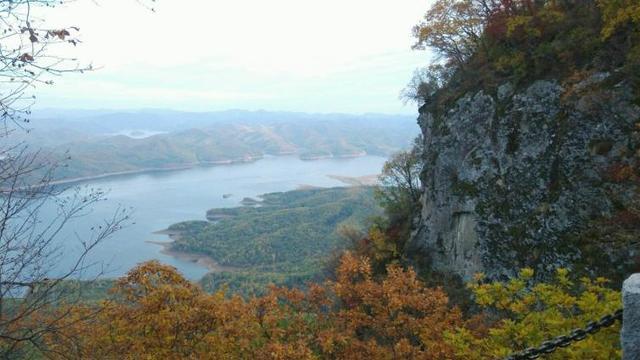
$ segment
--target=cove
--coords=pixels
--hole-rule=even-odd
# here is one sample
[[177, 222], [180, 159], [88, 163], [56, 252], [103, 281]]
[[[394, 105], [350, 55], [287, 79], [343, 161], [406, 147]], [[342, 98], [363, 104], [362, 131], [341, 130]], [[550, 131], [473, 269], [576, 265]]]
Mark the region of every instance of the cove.
[[184, 170], [116, 176], [73, 185], [88, 188], [107, 190], [106, 200], [94, 205], [84, 216], [71, 221], [58, 238], [61, 244], [61, 256], [57, 267], [62, 270], [74, 260], [79, 250], [78, 239], [87, 236], [88, 229], [108, 218], [119, 208], [131, 208], [131, 223], [96, 247], [88, 258], [88, 275], [101, 271], [105, 277], [119, 277], [139, 263], [154, 259], [176, 267], [187, 278], [197, 280], [209, 271], [193, 261], [173, 257], [161, 252], [162, 246], [152, 243], [169, 241], [166, 235], [154, 233], [175, 223], [187, 220], [204, 220], [206, 211], [211, 208], [241, 206], [240, 201], [246, 197], [256, 198], [260, 194], [293, 190], [300, 187], [311, 186], [325, 187], [344, 186], [337, 178], [378, 174], [387, 158], [376, 156], [365, 156], [353, 158], [334, 158], [305, 161], [293, 156], [270, 156], [255, 162], [192, 168]]

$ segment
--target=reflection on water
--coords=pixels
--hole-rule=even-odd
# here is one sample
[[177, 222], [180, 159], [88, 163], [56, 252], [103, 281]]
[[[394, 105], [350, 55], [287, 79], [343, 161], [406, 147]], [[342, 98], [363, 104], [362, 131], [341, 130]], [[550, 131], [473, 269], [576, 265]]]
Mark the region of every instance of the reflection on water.
[[370, 156], [348, 159], [328, 159], [312, 161], [304, 161], [292, 156], [268, 157], [254, 163], [195, 168], [187, 170], [121, 176], [89, 182], [87, 186], [108, 190], [107, 201], [99, 203], [84, 217], [73, 221], [61, 238], [65, 240], [65, 255], [60, 264], [62, 268], [68, 266], [79, 250], [75, 237], [75, 232], [82, 237], [90, 227], [113, 215], [114, 211], [120, 207], [133, 208], [133, 224], [120, 231], [93, 251], [90, 261], [107, 264], [107, 276], [119, 276], [138, 263], [154, 258], [175, 266], [188, 278], [197, 279], [206, 273], [206, 269], [194, 263], [178, 260], [161, 253], [161, 247], [147, 241], [167, 241], [166, 236], [152, 233], [179, 221], [204, 219], [206, 210], [217, 207], [235, 207], [245, 197], [255, 197], [263, 193], [293, 190], [302, 185], [329, 187], [344, 185], [326, 175], [359, 176], [378, 173], [385, 161], [383, 157]]

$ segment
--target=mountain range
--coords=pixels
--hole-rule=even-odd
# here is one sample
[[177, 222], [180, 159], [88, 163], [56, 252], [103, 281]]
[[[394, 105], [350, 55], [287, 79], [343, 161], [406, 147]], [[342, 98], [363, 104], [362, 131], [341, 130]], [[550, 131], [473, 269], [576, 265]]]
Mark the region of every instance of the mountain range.
[[236, 110], [205, 113], [195, 113], [161, 110], [119, 111], [80, 110], [76, 111], [50, 110], [35, 112], [29, 132], [15, 133], [11, 141], [22, 141], [35, 151], [39, 149], [53, 159], [64, 159], [65, 166], [58, 168], [56, 180], [65, 180], [108, 175], [107, 174], [183, 168], [194, 166], [258, 160], [264, 156], [293, 155], [306, 160], [335, 157], [350, 157], [368, 155], [386, 156], [410, 145], [411, 139], [420, 133], [414, 117], [403, 115], [366, 114], [361, 115], [339, 114], [317, 114]]

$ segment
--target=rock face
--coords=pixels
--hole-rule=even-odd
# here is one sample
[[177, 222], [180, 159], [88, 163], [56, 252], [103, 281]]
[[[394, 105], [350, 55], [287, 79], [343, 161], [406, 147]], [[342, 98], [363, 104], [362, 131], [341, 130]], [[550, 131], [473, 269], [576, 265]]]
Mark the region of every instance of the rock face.
[[637, 340], [640, 339], [640, 274], [634, 274], [624, 282], [622, 291], [624, 308], [623, 319], [623, 325], [621, 335], [621, 343], [623, 351], [623, 360], [636, 360], [640, 359], [640, 342]]
[[412, 256], [426, 257], [435, 270], [454, 272], [467, 281], [475, 272], [483, 272], [494, 278], [512, 274], [516, 269], [526, 266], [545, 271], [560, 266], [570, 266], [581, 253], [565, 238], [592, 220], [610, 215], [619, 207], [630, 206], [636, 190], [634, 186], [611, 180], [612, 167], [621, 168], [636, 161], [640, 138], [637, 132], [640, 119], [640, 107], [635, 104], [632, 90], [625, 80], [614, 74], [597, 73], [581, 81], [562, 85], [555, 81], [537, 81], [517, 91], [511, 84], [503, 84], [493, 93], [482, 91], [466, 94], [444, 112], [434, 113], [423, 107], [418, 121], [424, 137], [423, 206], [418, 228], [410, 241], [408, 249]]

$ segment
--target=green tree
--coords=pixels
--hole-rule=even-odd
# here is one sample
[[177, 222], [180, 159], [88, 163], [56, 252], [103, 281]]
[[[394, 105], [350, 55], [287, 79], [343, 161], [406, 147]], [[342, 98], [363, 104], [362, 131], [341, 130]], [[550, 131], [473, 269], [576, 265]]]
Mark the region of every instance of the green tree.
[[398, 264], [403, 262], [405, 246], [410, 236], [410, 233], [414, 226], [414, 221], [419, 211], [422, 188], [420, 177], [422, 169], [422, 137], [416, 137], [413, 147], [409, 150], [396, 153], [384, 164], [379, 180], [380, 184], [375, 189], [375, 196], [384, 211], [384, 215], [372, 219], [372, 224], [365, 235], [348, 228], [341, 230], [341, 234], [351, 242], [351, 247], [354, 252], [371, 260], [371, 265], [376, 274], [384, 274], [389, 264]]
[[405, 223], [410, 224], [414, 217], [420, 207], [420, 198], [422, 190], [421, 186], [420, 175], [423, 163], [422, 158], [423, 141], [421, 135], [414, 140], [414, 146], [409, 150], [396, 153], [384, 164], [380, 178], [380, 184], [376, 190], [376, 195], [379, 201], [391, 223]]
[[435, 64], [424, 68], [416, 69], [410, 82], [401, 92], [400, 97], [405, 103], [412, 102], [416, 103], [420, 106], [429, 103], [438, 92], [442, 89], [452, 76], [451, 70], [452, 69], [441, 64]]

